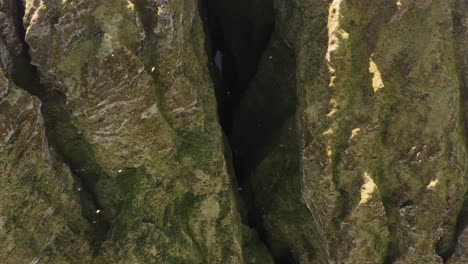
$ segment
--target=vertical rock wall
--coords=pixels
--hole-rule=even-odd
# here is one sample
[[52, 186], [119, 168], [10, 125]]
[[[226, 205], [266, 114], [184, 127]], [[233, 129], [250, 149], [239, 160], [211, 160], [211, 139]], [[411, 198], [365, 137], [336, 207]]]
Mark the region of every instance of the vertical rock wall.
[[[301, 194], [304, 187], [301, 180], [300, 161], [300, 135], [298, 131], [296, 115], [299, 107], [298, 90], [301, 81], [298, 77], [301, 58], [301, 49], [309, 48], [304, 59], [317, 68], [322, 60], [326, 41], [326, 17], [327, 5], [320, 1], [310, 1], [306, 3], [299, 1], [274, 1], [275, 27], [268, 44], [259, 63], [257, 72], [247, 89], [246, 93], [236, 112], [233, 124], [232, 140], [234, 151], [238, 151], [238, 159], [242, 164], [241, 172], [246, 183], [243, 192], [248, 193], [248, 201], [254, 204], [254, 224], [260, 231], [264, 240], [269, 247], [277, 263], [318, 263], [319, 259], [323, 259], [321, 250], [317, 248], [321, 241], [317, 234], [312, 215], [302, 200]], [[306, 46], [302, 41], [304, 37], [310, 37]]]
[[[255, 262], [268, 263], [271, 259], [266, 251], [257, 241], [254, 234], [241, 223], [234, 186], [224, 155], [225, 148], [216, 113], [216, 105], [205, 52], [204, 34], [197, 1], [41, 1], [24, 1], [24, 21], [25, 41], [28, 45], [31, 62], [37, 69], [24, 69], [19, 76], [34, 75], [24, 88], [39, 96], [43, 104], [42, 110], [50, 145], [54, 147], [82, 187], [73, 188], [73, 184], [55, 180], [66, 186], [74, 196], [81, 196], [82, 215], [75, 218], [91, 226], [86, 235], [96, 263], [248, 263]], [[25, 256], [38, 263], [57, 258], [60, 250], [31, 252]], [[63, 256], [63, 263], [89, 263], [86, 258]], [[8, 263], [17, 263], [8, 250], [2, 251]], [[26, 244], [12, 243], [8, 247], [16, 247], [19, 252], [27, 250]], [[34, 104], [34, 109], [39, 116], [40, 102], [29, 95]], [[3, 154], [5, 164], [17, 168], [11, 158]], [[27, 197], [19, 203], [35, 203]], [[42, 157], [35, 157], [32, 161], [42, 163]], [[15, 175], [7, 170], [5, 177], [10, 178]], [[47, 143], [43, 137], [43, 147], [48, 148]]]
[[69, 169], [64, 163], [60, 161], [55, 152], [49, 145], [45, 133], [44, 120], [41, 110], [41, 103], [39, 99], [29, 94], [17, 86], [12, 77], [19, 58], [22, 54], [22, 44], [17, 32], [13, 16], [15, 7], [12, 2], [0, 2], [0, 51], [0, 178], [1, 189], [0, 196], [0, 263], [36, 263], [40, 260], [51, 263], [67, 263], [90, 262], [93, 251], [86, 234], [90, 229], [90, 223], [81, 218], [81, 204], [76, 191], [79, 186], [75, 184]]
[[[193, 0], [65, 0], [0, 0], [0, 217], [0, 263], [390, 263], [465, 263], [467, 239], [466, 75], [467, 1], [423, 0], [297, 0], [215, 1], [203, 16], [204, 2]], [[225, 95], [235, 91], [235, 100], [216, 99], [210, 71], [213, 36], [217, 22], [222, 31], [225, 79]], [[229, 118], [229, 142], [224, 139], [216, 108]], [[232, 167], [232, 155], [240, 183], [240, 191]], [[205, 18], [211, 25], [202, 25]]]
[[[298, 263], [441, 263], [452, 255], [459, 239], [456, 256], [463, 255], [464, 235], [458, 237], [466, 226], [466, 209], [462, 209], [466, 194], [466, 151], [462, 103], [465, 84], [466, 44], [466, 6], [461, 1], [415, 1], [281, 1], [275, 2], [275, 31], [260, 63], [259, 68], [237, 113], [233, 127], [249, 124], [254, 137], [241, 141], [256, 145], [251, 150], [256, 168], [249, 177], [254, 198], [265, 229], [266, 241], [280, 260], [288, 248]], [[296, 109], [297, 127], [286, 116]], [[466, 261], [457, 257], [454, 263]], [[294, 163], [299, 155], [300, 164]], [[293, 103], [296, 94], [298, 103]]]
[[[330, 263], [414, 263], [418, 261], [426, 263], [442, 263], [442, 257], [453, 248], [457, 218], [460, 213], [466, 189], [466, 152], [463, 129], [461, 102], [461, 79], [457, 68], [453, 18], [454, 6], [452, 1], [345, 1], [337, 0], [330, 3], [328, 18], [328, 45], [321, 77], [304, 81], [298, 85], [301, 104], [299, 115], [302, 139], [303, 198], [316, 220], [320, 236], [324, 239], [323, 248]], [[307, 57], [303, 56], [298, 64], [306, 65], [298, 75], [307, 79]]]

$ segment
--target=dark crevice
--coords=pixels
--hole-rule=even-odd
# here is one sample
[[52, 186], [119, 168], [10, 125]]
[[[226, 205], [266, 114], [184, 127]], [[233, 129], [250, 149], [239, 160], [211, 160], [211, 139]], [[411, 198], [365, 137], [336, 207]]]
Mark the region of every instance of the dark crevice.
[[257, 1], [236, 1], [228, 0], [222, 1], [208, 0], [204, 0], [205, 20], [210, 41], [210, 46], [208, 52], [212, 60], [212, 66], [221, 81], [218, 86], [216, 92], [218, 103], [218, 111], [221, 125], [229, 138], [232, 133], [232, 127], [234, 114], [246, 91], [252, 78], [257, 71], [257, 67], [260, 59], [267, 45], [274, 26], [272, 0], [264, 0], [260, 1], [266, 6], [259, 7], [255, 10], [252, 3]]
[[[453, 11], [454, 37], [454, 49], [457, 54], [463, 54], [457, 57], [456, 63], [459, 74], [461, 100], [460, 101], [462, 112], [461, 120], [463, 124], [463, 137], [466, 149], [468, 149], [468, 77], [465, 73], [467, 72], [466, 58], [467, 58], [466, 52], [465, 39], [467, 35], [466, 29], [462, 22], [466, 17], [466, 12], [468, 9], [468, 3], [465, 1], [456, 0]], [[459, 239], [465, 229], [468, 228], [468, 193], [465, 188], [464, 201], [459, 211], [454, 231], [454, 235], [449, 248], [443, 248], [441, 249], [437, 248], [437, 254], [443, 259], [445, 264], [450, 259], [456, 251]]]
[[12, 17], [14, 21], [17, 32], [21, 42], [21, 50], [20, 54], [15, 54], [13, 61], [13, 67], [11, 75], [16, 85], [22, 88], [32, 94], [39, 97], [43, 97], [44, 94], [39, 83], [37, 69], [30, 63], [31, 59], [29, 51], [29, 45], [25, 40], [25, 36], [26, 32], [23, 21], [24, 11], [25, 13], [23, 2], [22, 0], [12, 0]]
[[405, 207], [414, 205], [415, 204], [414, 200], [407, 200], [403, 202], [402, 202], [399, 207], [401, 209]]
[[82, 216], [87, 219], [92, 227], [87, 234], [88, 238], [95, 249], [97, 254], [101, 244], [106, 238], [110, 225], [109, 216], [105, 214], [96, 212], [106, 212], [100, 202], [96, 190], [96, 184], [101, 174], [100, 168], [94, 161], [92, 152], [88, 142], [75, 126], [71, 122], [71, 115], [65, 106], [65, 95], [61, 92], [40, 82], [40, 75], [36, 67], [31, 64], [31, 57], [29, 51], [29, 46], [25, 39], [25, 35], [26, 31], [23, 23], [24, 11], [24, 5], [22, 0], [13, 0], [12, 16], [14, 20], [18, 35], [21, 41], [22, 48], [21, 52], [13, 57], [13, 68], [10, 73], [13, 80], [16, 85], [21, 88], [40, 99], [42, 104], [41, 111], [45, 121], [46, 135], [49, 143], [52, 147], [59, 155], [63, 162], [68, 165], [71, 170], [75, 183], [75, 190], [79, 193], [82, 210]]
[[157, 24], [157, 20], [158, 16], [154, 16], [153, 14], [153, 10], [157, 10], [158, 3], [154, 1], [142, 0], [134, 0], [133, 2], [135, 6], [135, 8], [140, 19], [145, 32], [145, 37], [149, 38], [153, 38], [154, 34], [152, 34], [152, 28]]
[[[269, 244], [271, 236], [266, 229], [263, 222], [264, 213], [255, 202], [255, 186], [251, 185], [250, 177], [256, 167], [272, 147], [272, 137], [278, 134], [287, 118], [293, 115], [296, 103], [294, 98], [293, 109], [289, 109], [284, 102], [290, 103], [290, 98], [278, 98], [280, 92], [273, 90], [282, 85], [275, 84], [267, 90], [264, 82], [262, 89], [254, 82], [258, 71], [258, 67], [267, 47], [271, 47], [271, 38], [274, 28], [274, 15], [273, 0], [238, 1], [230, 0], [202, 0], [200, 12], [205, 25], [207, 43], [206, 50], [210, 60], [209, 66], [215, 88], [215, 92], [217, 100], [219, 121], [225, 133], [232, 152], [228, 157], [232, 157], [232, 161], [241, 199], [246, 212], [248, 225], [256, 231], [260, 239], [269, 250], [276, 263], [286, 264], [291, 263], [297, 263], [290, 249], [275, 252], [273, 246]], [[250, 106], [248, 96], [265, 93], [264, 99], [268, 101], [263, 105]], [[275, 103], [278, 109], [259, 109], [263, 107], [274, 107]], [[244, 122], [245, 114], [252, 113]], [[291, 89], [291, 93], [295, 96], [295, 91]]]
[[453, 255], [457, 247], [459, 238], [462, 234], [465, 229], [468, 228], [468, 192], [465, 196], [464, 202], [460, 212], [457, 218], [457, 220], [455, 228], [455, 232], [451, 246], [448, 250], [446, 250], [442, 251], [438, 249], [437, 252], [439, 256], [443, 259], [445, 264]]

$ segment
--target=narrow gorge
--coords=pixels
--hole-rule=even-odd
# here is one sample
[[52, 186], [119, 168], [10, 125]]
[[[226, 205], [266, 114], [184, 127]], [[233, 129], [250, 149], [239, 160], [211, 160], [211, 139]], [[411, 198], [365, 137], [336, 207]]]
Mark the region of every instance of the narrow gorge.
[[83, 263], [101, 264], [124, 263], [314, 264], [409, 263], [461, 264], [468, 262], [468, 194], [467, 119], [468, 3], [462, 0], [63, 0], [0, 0], [0, 221], [0, 264]]

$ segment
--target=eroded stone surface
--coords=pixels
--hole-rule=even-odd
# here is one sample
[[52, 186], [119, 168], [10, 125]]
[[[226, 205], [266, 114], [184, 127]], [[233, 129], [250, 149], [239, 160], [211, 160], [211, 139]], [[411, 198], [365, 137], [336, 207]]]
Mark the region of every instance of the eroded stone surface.
[[[280, 234], [283, 247], [293, 248], [292, 252], [301, 263], [412, 263], [419, 261], [430, 263], [442, 263], [442, 256], [447, 256], [453, 246], [456, 224], [466, 192], [466, 154], [461, 117], [463, 113], [459, 103], [462, 97], [465, 57], [464, 2], [460, 0], [456, 7], [449, 2], [431, 1], [337, 1], [279, 1], [275, 3], [276, 13], [275, 32], [260, 64], [259, 69], [239, 110], [238, 124], [249, 122], [251, 116], [261, 125], [277, 112], [289, 109], [283, 105], [288, 95], [285, 88], [289, 85], [297, 89], [299, 102], [297, 103], [299, 136], [291, 131], [288, 147], [301, 144], [301, 162], [298, 176], [285, 165], [295, 152], [277, 154], [285, 142], [284, 137], [271, 136], [276, 132], [262, 131], [266, 135], [275, 138], [266, 145], [268, 153], [253, 175], [253, 185], [259, 195], [256, 202], [261, 209], [271, 244], [276, 245], [274, 237], [283, 227], [289, 231]], [[306, 217], [312, 225], [307, 233], [295, 230], [277, 212], [306, 205], [311, 215]], [[302, 193], [302, 205], [288, 190], [286, 182], [282, 184], [283, 188], [272, 188], [282, 179], [291, 184], [296, 176], [301, 178], [301, 184], [293, 191]], [[263, 106], [272, 99], [266, 89], [282, 96], [283, 100], [271, 106], [271, 112], [254, 109], [253, 105]], [[282, 74], [280, 66], [295, 72], [294, 78], [287, 83], [288, 74]], [[296, 62], [289, 67], [284, 57], [288, 52]], [[279, 50], [275, 43], [279, 40], [285, 45]], [[308, 240], [313, 248], [300, 247]], [[304, 219], [298, 212], [295, 220]], [[328, 26], [321, 23], [328, 18]], [[301, 240], [297, 239], [299, 234], [305, 237]], [[328, 39], [322, 35], [328, 31]], [[251, 128], [256, 132], [262, 128]], [[272, 227], [274, 222], [282, 224]]]
[[[76, 190], [76, 186], [68, 167], [57, 159], [56, 155], [49, 147], [46, 136], [40, 101], [15, 85], [9, 73], [13, 70], [13, 57], [18, 54], [18, 40], [15, 36], [15, 28], [11, 26], [0, 28], [1, 34], [0, 47], [2, 47], [0, 73], [0, 185], [3, 189], [0, 193], [0, 258], [3, 263], [37, 263], [41, 262], [60, 263], [73, 263], [78, 261], [91, 262], [92, 248], [86, 234], [90, 229], [90, 223], [82, 218], [80, 202]], [[3, 2], [0, 6], [0, 14], [4, 23], [11, 10]]]
[[[324, 248], [328, 255], [328, 260], [337, 263], [380, 263], [385, 260], [401, 263], [420, 261], [431, 263], [443, 263], [439, 254], [449, 249], [454, 235], [455, 224], [464, 196], [466, 157], [460, 120], [460, 81], [455, 62], [452, 13], [451, 3], [438, 1], [366, 1], [362, 2], [337, 0], [330, 3], [328, 19], [328, 47], [325, 55], [328, 73], [324, 77], [308, 80], [299, 85], [299, 93], [304, 107], [300, 109], [300, 121], [303, 140], [302, 163], [304, 182], [304, 199], [318, 221], [320, 233], [326, 242]], [[305, 71], [299, 73], [299, 79], [306, 78], [311, 69], [306, 56], [299, 61]], [[363, 203], [363, 195], [370, 195], [376, 202], [371, 204]], [[374, 185], [370, 194], [367, 187], [369, 180]]]
[[[273, 259], [254, 233], [245, 225], [244, 210], [238, 205], [239, 193], [230, 168], [229, 151], [218, 123], [214, 93], [205, 46], [205, 34], [199, 12], [200, 2], [193, 0], [117, 0], [101, 1], [79, 0], [25, 0], [24, 26], [32, 64], [38, 69], [23, 67], [27, 59], [15, 16], [19, 14], [10, 1], [0, 1], [0, 187], [0, 260], [7, 263], [273, 263]], [[300, 263], [439, 263], [455, 248], [447, 263], [466, 263], [466, 228], [454, 245], [457, 224], [467, 188], [464, 107], [460, 102], [466, 101], [466, 5], [464, 1], [404, 0], [352, 1], [289, 0], [274, 1], [275, 27], [252, 82], [244, 77], [245, 93], [233, 122], [246, 130], [233, 132], [234, 146], [254, 151], [245, 156], [249, 173], [245, 178], [264, 230], [263, 238], [277, 262], [294, 260]], [[232, 37], [232, 46], [248, 43]], [[259, 31], [269, 18], [258, 18]], [[239, 20], [230, 12], [227, 23]], [[244, 58], [239, 65], [252, 60]]]
[[[221, 130], [217, 122], [215, 101], [204, 48], [204, 35], [197, 1], [63, 1], [42, 0], [26, 2], [25, 26], [32, 62], [38, 69], [47, 93], [44, 106], [49, 136], [66, 161], [96, 195], [102, 214], [111, 226], [102, 250], [105, 260], [117, 263], [241, 263], [261, 259], [268, 261], [268, 254], [255, 242], [248, 241], [250, 231], [241, 224], [232, 185], [232, 176], [227, 173]], [[243, 249], [244, 242], [260, 249], [249, 254]]]
[[[45, 135], [43, 120], [40, 110], [41, 104], [38, 99], [13, 86], [7, 96], [0, 99], [1, 118], [0, 133], [0, 166], [2, 171], [0, 181], [3, 190], [0, 194], [0, 246], [1, 250], [0, 257], [4, 263], [29, 263], [34, 260], [43, 262], [64, 263], [72, 263], [77, 260], [90, 261], [92, 250], [90, 244], [86, 239], [85, 232], [90, 229], [88, 222], [82, 219], [79, 199], [68, 167], [56, 159], [49, 149]], [[2, 85], [6, 81], [2, 77]]]

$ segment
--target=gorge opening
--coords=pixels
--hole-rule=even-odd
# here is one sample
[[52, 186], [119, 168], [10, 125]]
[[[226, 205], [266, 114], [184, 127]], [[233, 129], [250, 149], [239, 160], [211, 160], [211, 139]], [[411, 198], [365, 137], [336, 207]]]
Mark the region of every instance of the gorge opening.
[[[270, 151], [279, 144], [276, 140], [288, 124], [287, 132], [291, 134], [294, 122], [291, 118], [294, 114], [296, 105], [295, 90], [290, 88], [293, 79], [291, 67], [294, 63], [293, 55], [283, 43], [272, 42], [275, 26], [275, 14], [272, 0], [238, 1], [226, 0], [222, 1], [204, 0], [201, 7], [201, 12], [205, 25], [207, 44], [206, 48], [217, 100], [219, 121], [224, 132], [231, 150], [232, 161], [241, 199], [246, 211], [248, 225], [256, 231], [260, 239], [268, 248], [276, 263], [297, 263], [292, 251], [285, 243], [278, 246], [271, 242], [272, 236], [263, 223], [264, 213], [258, 200], [259, 195], [252, 181], [252, 175]], [[281, 75], [270, 78], [270, 74], [275, 72]], [[276, 54], [280, 54], [277, 59]]]

